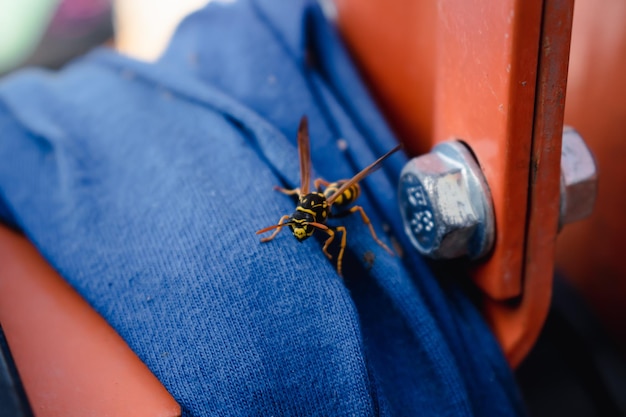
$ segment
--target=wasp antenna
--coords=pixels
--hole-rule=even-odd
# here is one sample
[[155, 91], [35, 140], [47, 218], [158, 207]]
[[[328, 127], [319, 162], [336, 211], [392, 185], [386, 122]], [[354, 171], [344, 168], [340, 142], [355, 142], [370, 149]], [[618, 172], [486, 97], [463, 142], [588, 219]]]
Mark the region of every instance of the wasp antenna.
[[349, 180], [342, 184], [340, 188], [330, 196], [327, 199], [328, 204], [332, 204], [339, 196], [354, 184], [360, 182], [364, 178], [379, 168], [384, 160], [402, 148], [401, 144], [395, 147], [379, 158], [371, 164], [358, 173], [353, 177]]
[[286, 226], [292, 223], [293, 222], [286, 222], [288, 223], [277, 224], [261, 229], [257, 231], [256, 232], [257, 235], [260, 234], [273, 230], [279, 227]]
[[321, 223], [315, 222], [308, 222], [307, 224], [317, 228], [320, 229], [324, 230], [328, 230], [329, 228], [329, 227]]

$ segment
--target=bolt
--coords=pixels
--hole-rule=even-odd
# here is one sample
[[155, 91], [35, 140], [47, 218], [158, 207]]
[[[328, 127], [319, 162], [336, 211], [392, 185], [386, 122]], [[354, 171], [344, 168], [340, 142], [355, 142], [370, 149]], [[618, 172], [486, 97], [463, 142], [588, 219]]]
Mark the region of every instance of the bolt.
[[[399, 198], [405, 230], [413, 244], [422, 254], [437, 259], [452, 259], [467, 255], [471, 259], [477, 259], [488, 253], [493, 244], [495, 232], [494, 215], [489, 189], [481, 170], [470, 151], [460, 142], [451, 141], [438, 144], [429, 154], [411, 159], [402, 170], [399, 187]], [[597, 193], [598, 179], [597, 167], [593, 155], [578, 132], [570, 127], [565, 127], [562, 137], [559, 227], [585, 218], [592, 213]]]
[[561, 157], [560, 206], [559, 228], [566, 224], [581, 220], [589, 216], [593, 210], [597, 193], [598, 179], [597, 167], [593, 156], [580, 134], [571, 127], [565, 127], [563, 132]]
[[415, 247], [424, 255], [438, 259], [451, 259], [464, 256], [474, 259], [484, 256], [492, 247], [495, 233], [494, 216], [490, 192], [481, 170], [468, 148], [460, 142], [452, 141], [438, 144], [430, 153], [410, 160], [402, 170], [399, 187], [399, 198], [402, 216], [406, 232]]

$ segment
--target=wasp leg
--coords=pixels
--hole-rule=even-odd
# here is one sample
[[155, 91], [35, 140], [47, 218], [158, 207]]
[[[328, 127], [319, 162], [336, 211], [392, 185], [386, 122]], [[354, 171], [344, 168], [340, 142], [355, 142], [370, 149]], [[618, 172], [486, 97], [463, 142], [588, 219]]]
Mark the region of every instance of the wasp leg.
[[394, 252], [390, 249], [378, 238], [372, 225], [370, 220], [361, 206], [354, 206], [348, 210], [346, 214], [351, 214], [357, 211], [360, 212], [363, 222], [367, 225], [374, 240], [393, 257]]
[[329, 229], [324, 231], [329, 235], [329, 236], [327, 240], [325, 242], [322, 249], [324, 254], [330, 259], [332, 260], [332, 254], [328, 253], [327, 249], [330, 244], [334, 239], [335, 233], [333, 230]]
[[260, 239], [260, 242], [264, 243], [270, 241], [275, 238], [275, 237], [281, 230], [283, 226], [281, 225], [283, 224], [285, 220], [289, 219], [290, 215], [283, 215], [280, 219], [274, 232], [268, 237]]
[[287, 195], [300, 195], [300, 190], [299, 188], [291, 189], [292, 190], [287, 189], [277, 186], [275, 186], [274, 189], [275, 190]]
[[329, 187], [327, 186], [331, 183], [321, 178], [319, 178], [314, 181], [314, 186], [318, 192], [322, 192], [321, 185], [325, 187]]
[[329, 245], [333, 242], [336, 232], [341, 232], [342, 235], [340, 244], [340, 248], [339, 253], [337, 259], [337, 271], [339, 276], [342, 277], [342, 261], [345, 248], [346, 244], [346, 229], [342, 226], [335, 227], [335, 231], [328, 229], [324, 230], [329, 236], [325, 242], [322, 249], [324, 254], [330, 259], [332, 260], [332, 256], [327, 251]]

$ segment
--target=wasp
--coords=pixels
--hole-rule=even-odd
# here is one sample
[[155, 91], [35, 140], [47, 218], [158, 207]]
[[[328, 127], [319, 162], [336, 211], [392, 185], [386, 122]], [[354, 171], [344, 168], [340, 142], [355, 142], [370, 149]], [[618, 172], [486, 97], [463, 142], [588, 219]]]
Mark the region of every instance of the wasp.
[[[303, 116], [300, 121], [297, 138], [300, 168], [300, 188], [286, 189], [276, 186], [274, 189], [288, 195], [297, 195], [299, 201], [292, 215], [282, 215], [277, 224], [258, 230], [255, 234], [261, 234], [274, 230], [270, 236], [261, 239], [261, 242], [268, 242], [274, 239], [284, 226], [289, 226], [296, 239], [301, 242], [312, 236], [316, 230], [326, 233], [328, 237], [325, 241], [322, 248], [323, 253], [332, 261], [332, 257], [328, 250], [329, 246], [334, 240], [337, 233], [341, 234], [340, 246], [337, 258], [337, 273], [342, 277], [342, 261], [346, 243], [346, 230], [344, 226], [329, 227], [325, 224], [329, 218], [346, 216], [358, 212], [364, 223], [368, 228], [375, 242], [393, 256], [393, 252], [378, 238], [369, 218], [362, 207], [357, 205], [347, 208], [351, 204], [360, 196], [360, 187], [358, 183], [364, 178], [380, 167], [381, 162], [402, 147], [398, 145], [358, 173], [350, 179], [337, 181], [331, 183], [320, 178], [314, 181], [315, 191], [310, 191], [310, 174], [311, 170], [310, 153], [310, 147], [307, 117]], [[335, 207], [335, 211], [330, 210]]]

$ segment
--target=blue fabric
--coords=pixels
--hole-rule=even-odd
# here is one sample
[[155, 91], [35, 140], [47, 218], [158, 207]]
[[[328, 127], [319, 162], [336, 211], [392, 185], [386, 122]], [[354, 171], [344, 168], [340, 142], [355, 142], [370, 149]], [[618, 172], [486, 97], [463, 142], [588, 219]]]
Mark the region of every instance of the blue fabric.
[[161, 60], [154, 64], [139, 63], [102, 48], [55, 74], [32, 69], [5, 80], [0, 87], [0, 217], [29, 236], [48, 261], [104, 316], [182, 405], [185, 416], [294, 415], [339, 415], [502, 416], [523, 414], [510, 370], [483, 320], [456, 283], [466, 277], [435, 278], [403, 234], [395, 193], [398, 175], [406, 157], [398, 152], [364, 182], [360, 201], [381, 238], [390, 246], [392, 238], [403, 249], [404, 257], [391, 257], [375, 243], [358, 215], [340, 219], [349, 232], [342, 280], [321, 251], [322, 237], [299, 243], [285, 229], [274, 241], [261, 245], [255, 231], [294, 211], [294, 200], [271, 189], [276, 184], [295, 188], [299, 180], [296, 132], [301, 115], [309, 116], [314, 173], [330, 180], [350, 177], [397, 143], [367, 93], [331, 25], [325, 21], [318, 6], [308, 1], [241, 0], [227, 4], [213, 3], [185, 19]]

